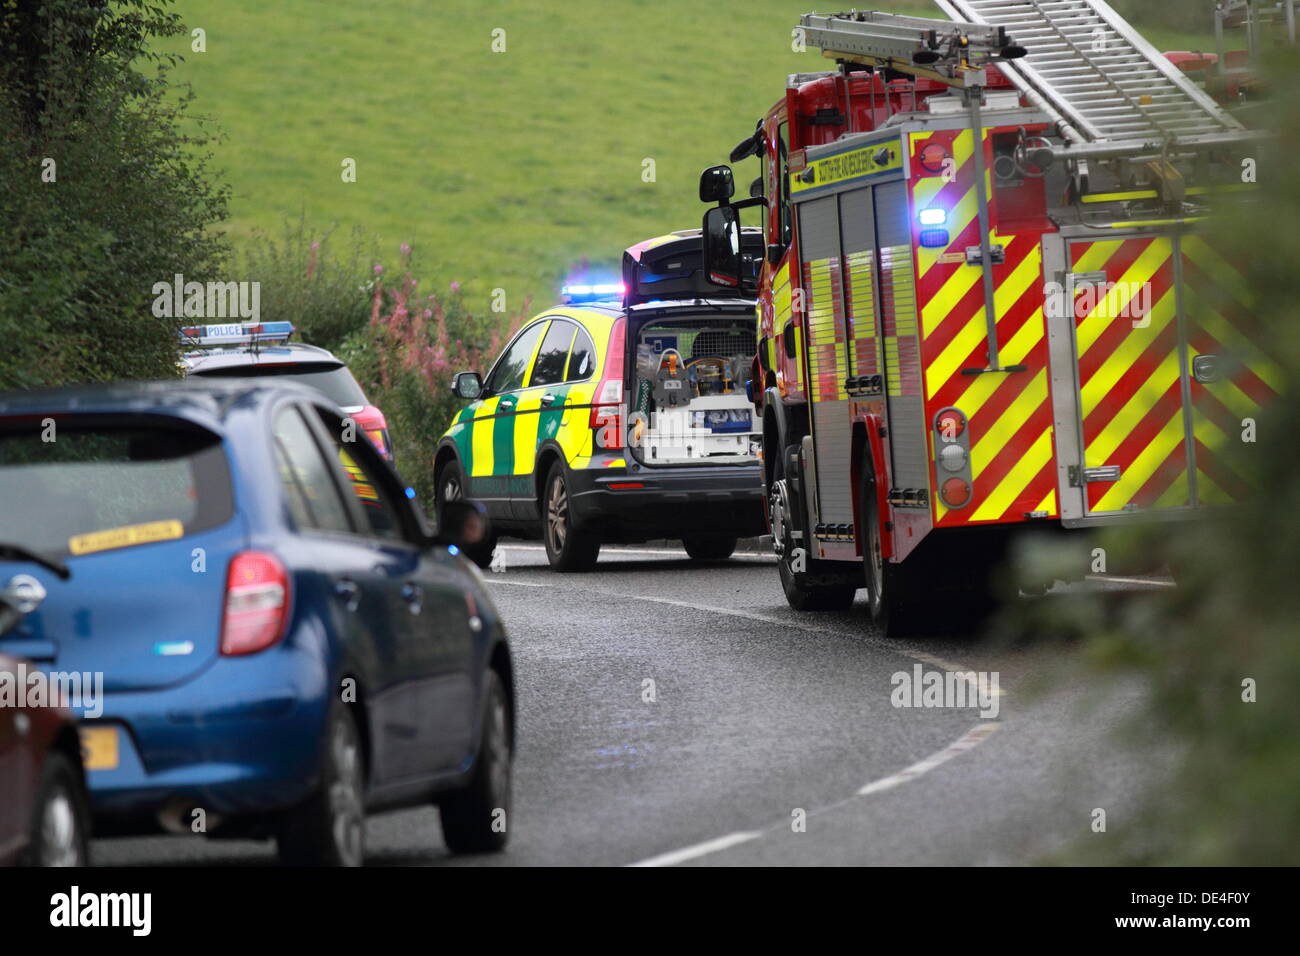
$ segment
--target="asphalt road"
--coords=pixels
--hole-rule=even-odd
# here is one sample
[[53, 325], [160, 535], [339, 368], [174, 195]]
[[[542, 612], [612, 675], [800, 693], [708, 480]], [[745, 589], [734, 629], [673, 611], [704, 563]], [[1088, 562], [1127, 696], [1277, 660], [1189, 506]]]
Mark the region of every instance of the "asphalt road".
[[[1137, 684], [1084, 680], [1079, 647], [1041, 636], [956, 633], [912, 641], [887, 640], [874, 630], [861, 602], [845, 613], [799, 614], [786, 607], [771, 559], [756, 554], [701, 567], [675, 551], [607, 548], [596, 572], [571, 575], [550, 573], [540, 546], [506, 546], [507, 570], [487, 576], [511, 635], [519, 686], [519, 747], [509, 849], [502, 855], [453, 859], [443, 847], [436, 810], [413, 810], [375, 818], [368, 825], [368, 860], [375, 865], [662, 865], [1013, 864], [1039, 861], [1073, 842], [1110, 838], [1092, 830], [1094, 808], [1104, 808], [1112, 825], [1135, 811], [1137, 798], [1164, 775], [1168, 755], [1145, 753], [1126, 742], [1122, 734], [1145, 690]], [[94, 841], [97, 864], [271, 865], [272, 843], [160, 837]], [[917, 667], [998, 674], [997, 717], [984, 717], [976, 707], [894, 707], [891, 676]], [[1078, 585], [1099, 592], [1140, 586], [1134, 581]]]

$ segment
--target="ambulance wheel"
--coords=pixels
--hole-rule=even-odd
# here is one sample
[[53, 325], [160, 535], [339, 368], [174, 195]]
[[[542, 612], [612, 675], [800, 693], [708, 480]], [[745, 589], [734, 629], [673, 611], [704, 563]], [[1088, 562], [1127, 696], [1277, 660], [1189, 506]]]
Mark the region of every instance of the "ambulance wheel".
[[569, 493], [562, 463], [557, 461], [551, 468], [545, 484], [542, 504], [543, 534], [548, 560], [552, 569], [563, 572], [590, 570], [596, 565], [601, 545], [599, 537], [591, 531], [579, 528], [574, 525]]
[[720, 561], [729, 558], [734, 552], [738, 542], [737, 537], [685, 537], [682, 539], [684, 548], [691, 559], [698, 561]]
[[803, 549], [795, 546], [792, 532], [786, 480], [779, 479], [774, 482], [769, 498], [770, 518], [782, 587], [788, 603], [794, 610], [811, 612], [846, 610], [852, 605], [858, 586], [852, 583], [814, 583], [811, 577], [822, 563], [808, 558]]
[[881, 523], [874, 478], [865, 467], [863, 473], [862, 508], [865, 524], [863, 539], [864, 543], [864, 573], [868, 595], [868, 605], [872, 618], [888, 636], [902, 636], [914, 632], [919, 624], [918, 594], [916, 586], [917, 568], [913, 565], [888, 562], [883, 557], [883, 542], [881, 534]]
[[[436, 475], [435, 494], [436, 510], [440, 521], [444, 503], [465, 497], [466, 483], [461, 465], [455, 460], [451, 460]], [[498, 536], [494, 530], [490, 530], [487, 538], [471, 546], [465, 547], [465, 556], [481, 568], [489, 568], [498, 542]]]

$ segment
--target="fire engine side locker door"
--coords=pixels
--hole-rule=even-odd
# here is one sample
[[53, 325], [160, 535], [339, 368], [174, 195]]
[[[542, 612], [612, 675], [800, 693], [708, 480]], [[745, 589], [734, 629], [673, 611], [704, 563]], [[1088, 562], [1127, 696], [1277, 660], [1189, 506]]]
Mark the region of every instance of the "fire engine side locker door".
[[847, 375], [847, 342], [842, 275], [840, 208], [841, 194], [832, 194], [801, 202], [798, 219], [801, 280], [805, 299], [806, 337], [809, 377], [807, 385], [815, 465], [815, 533], [818, 538], [837, 537], [852, 539], [854, 518], [851, 479], [852, 426], [849, 415], [849, 398], [845, 386]]
[[1182, 316], [1181, 271], [1176, 234], [1138, 231], [1103, 234], [1092, 228], [1084, 236], [1070, 230], [1054, 241], [1064, 244], [1046, 257], [1063, 269], [1056, 307], [1051, 309], [1054, 413], [1058, 423], [1059, 479], [1062, 519], [1067, 525], [1093, 518], [1192, 507], [1197, 502], [1191, 448], [1190, 387], [1187, 330]]
[[888, 414], [891, 513], [895, 531], [891, 561], [903, 561], [932, 527], [929, 448], [921, 363], [920, 320], [912, 230], [906, 180], [900, 180], [875, 186], [875, 210], [879, 296], [879, 323], [883, 346], [883, 368]]

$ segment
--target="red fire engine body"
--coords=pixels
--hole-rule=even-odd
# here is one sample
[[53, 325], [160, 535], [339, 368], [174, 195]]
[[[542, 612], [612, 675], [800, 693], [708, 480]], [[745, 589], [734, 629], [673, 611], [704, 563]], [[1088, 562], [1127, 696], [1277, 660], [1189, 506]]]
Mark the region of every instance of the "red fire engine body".
[[[731, 157], [758, 156], [766, 253], [756, 272], [759, 340], [751, 387], [763, 424], [764, 479], [774, 543], [789, 604], [802, 610], [846, 607], [865, 586], [875, 616], [895, 631], [921, 623], [936, 606], [987, 603], [990, 572], [1003, 562], [1012, 535], [1030, 528], [1076, 529], [1147, 516], [1182, 516], [1241, 495], [1246, 485], [1221, 452], [1281, 387], [1278, 369], [1253, 344], [1250, 298], [1229, 251], [1217, 248], [1204, 224], [1210, 204], [1246, 191], [1240, 156], [1251, 135], [1189, 84], [1165, 79], [1178, 70], [1143, 46], [1140, 68], [1154, 70], [1144, 92], [1106, 78], [1103, 102], [1043, 82], [1050, 30], [1030, 29], [1005, 11], [1039, 6], [1018, 0], [969, 0], [961, 12], [998, 6], [984, 27], [909, 32], [922, 20], [870, 14], [802, 18], [839, 69], [789, 77], [784, 94]], [[727, 169], [714, 166], [701, 180], [701, 198], [720, 201], [705, 217], [710, 276], [729, 283], [725, 251], [729, 198], [712, 186]], [[1078, 34], [1047, 24], [1065, 39], [1066, 65], [1079, 71], [1121, 70], [1096, 51], [1076, 57]], [[885, 56], [896, 34], [920, 37], [912, 63]], [[1102, 25], [1124, 41], [1122, 53], [1138, 42], [1108, 9]], [[1028, 63], [1015, 82], [997, 64], [1022, 61]], [[954, 66], [937, 77], [929, 64], [945, 55]], [[842, 39], [824, 37], [850, 26], [868, 32]], [[977, 34], [989, 48], [983, 60], [974, 55]], [[1025, 39], [995, 27], [1013, 21]]]

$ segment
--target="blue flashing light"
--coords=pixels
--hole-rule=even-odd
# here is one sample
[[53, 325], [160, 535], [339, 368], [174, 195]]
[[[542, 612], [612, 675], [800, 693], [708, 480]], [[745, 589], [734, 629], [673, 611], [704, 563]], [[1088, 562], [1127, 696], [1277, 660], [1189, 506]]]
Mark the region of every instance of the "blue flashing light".
[[406, 487], [405, 490], [406, 497], [413, 500], [416, 496], [415, 488], [410, 487]]
[[460, 553], [460, 549], [454, 544], [447, 545], [447, 550], [450, 554], [455, 555]]
[[182, 344], [203, 347], [222, 346], [269, 342], [284, 342], [296, 331], [294, 325], [288, 321], [275, 322], [214, 324], [184, 327], [178, 333]]
[[580, 283], [582, 284], [569, 284], [562, 287], [561, 294], [566, 303], [604, 301], [615, 299], [622, 299], [625, 293], [625, 286], [621, 283], [614, 283], [592, 284]]
[[949, 232], [945, 229], [923, 229], [919, 234], [919, 242], [922, 247], [933, 248], [946, 247], [950, 241]]

